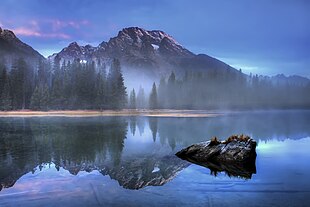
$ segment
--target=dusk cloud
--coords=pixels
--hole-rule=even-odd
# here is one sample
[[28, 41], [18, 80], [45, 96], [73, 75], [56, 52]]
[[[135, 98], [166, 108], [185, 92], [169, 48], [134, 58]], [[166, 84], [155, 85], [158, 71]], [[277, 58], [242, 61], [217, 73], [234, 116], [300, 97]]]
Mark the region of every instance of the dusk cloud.
[[26, 28], [22, 27], [17, 27], [19, 28], [13, 28], [12, 30], [16, 35], [21, 36], [39, 37], [44, 38], [51, 38], [66, 39], [70, 39], [70, 36], [66, 34], [60, 33], [42, 33], [33, 29]]
[[[72, 21], [74, 20], [67, 21], [63, 21], [56, 19], [43, 19], [39, 20], [30, 20], [18, 22], [10, 21], [6, 24], [8, 29], [13, 30], [16, 35], [21, 36], [33, 37], [42, 38], [68, 39], [72, 38], [66, 30], [70, 28], [74, 30], [78, 30], [82, 27], [89, 25], [89, 21], [85, 20], [79, 21]], [[15, 27], [14, 25], [24, 25]], [[1, 22], [2, 27], [4, 26]]]
[[52, 25], [53, 31], [56, 31], [69, 27], [77, 29], [81, 29], [80, 28], [90, 24], [88, 20], [76, 21], [62, 21], [57, 19], [55, 20], [49, 20], [45, 22], [47, 23], [51, 23]]

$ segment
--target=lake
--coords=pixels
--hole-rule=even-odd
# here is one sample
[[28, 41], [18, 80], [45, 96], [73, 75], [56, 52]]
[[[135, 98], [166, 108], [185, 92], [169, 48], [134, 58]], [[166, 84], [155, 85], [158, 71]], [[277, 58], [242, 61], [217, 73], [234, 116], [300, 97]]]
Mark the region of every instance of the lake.
[[[308, 173], [310, 169], [310, 111], [302, 110], [280, 111], [237, 112], [211, 117], [178, 118], [152, 117], [40, 117], [4, 117], [0, 119], [0, 206], [129, 206], [310, 206], [310, 181]], [[255, 172], [248, 178], [233, 176], [226, 172], [213, 172], [209, 169], [180, 159], [174, 155], [179, 150], [191, 144], [207, 140], [214, 136], [224, 139], [233, 134], [248, 134], [258, 142]]]

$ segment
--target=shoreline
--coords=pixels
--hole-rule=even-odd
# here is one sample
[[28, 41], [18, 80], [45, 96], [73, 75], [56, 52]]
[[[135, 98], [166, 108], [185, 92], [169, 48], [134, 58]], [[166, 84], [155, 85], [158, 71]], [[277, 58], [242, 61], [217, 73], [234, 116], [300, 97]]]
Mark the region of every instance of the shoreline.
[[268, 109], [246, 110], [206, 110], [168, 109], [156, 109], [152, 110], [148, 109], [123, 109], [121, 110], [67, 110], [60, 110], [38, 111], [27, 110], [5, 111], [0, 111], [0, 118], [11, 117], [101, 117], [123, 116], [136, 117], [164, 117], [187, 118], [197, 118], [201, 117], [204, 118], [211, 117], [215, 117], [232, 114], [241, 113], [254, 113], [267, 112], [290, 111], [307, 111], [310, 109]]
[[104, 117], [113, 116], [134, 116], [155, 117], [181, 117], [179, 118], [186, 117], [188, 118], [193, 117], [214, 117], [223, 115], [223, 113], [218, 112], [214, 111], [200, 110], [170, 110], [166, 109], [156, 110], [142, 110], [126, 109], [121, 110], [101, 110], [103, 111], [95, 110], [61, 110], [39, 111], [26, 110], [12, 111], [0, 111], [0, 117], [87, 117], [106, 116]]

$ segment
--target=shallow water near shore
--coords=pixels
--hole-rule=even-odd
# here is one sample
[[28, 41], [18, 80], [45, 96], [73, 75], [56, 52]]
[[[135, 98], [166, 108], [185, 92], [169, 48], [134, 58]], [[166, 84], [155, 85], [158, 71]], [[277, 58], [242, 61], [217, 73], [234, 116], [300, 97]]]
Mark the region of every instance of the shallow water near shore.
[[[304, 110], [294, 111], [278, 111], [240, 112], [208, 117], [135, 117], [121, 116], [71, 117], [0, 117], [0, 183], [2, 187], [0, 194], [0, 206], [308, 206], [310, 201], [309, 159], [310, 137], [310, 111]], [[174, 155], [177, 151], [191, 144], [207, 140], [214, 136], [224, 139], [233, 134], [248, 134], [258, 142], [256, 164], [256, 173], [249, 179], [228, 176], [225, 172], [219, 172], [217, 176], [211, 175], [210, 169], [181, 160]]]

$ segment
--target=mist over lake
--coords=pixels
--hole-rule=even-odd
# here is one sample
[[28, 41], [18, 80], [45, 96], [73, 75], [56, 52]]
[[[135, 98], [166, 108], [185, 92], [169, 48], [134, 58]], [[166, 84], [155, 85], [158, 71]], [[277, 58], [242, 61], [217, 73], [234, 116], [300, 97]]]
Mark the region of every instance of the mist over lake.
[[[250, 202], [258, 202], [263, 206], [271, 205], [275, 202], [285, 205], [295, 205], [302, 206], [308, 200], [310, 185], [307, 174], [309, 154], [307, 150], [310, 143], [310, 112], [303, 110], [291, 111], [266, 111], [234, 113], [216, 117], [198, 118], [131, 117], [87, 117], [83, 118], [63, 117], [1, 118], [0, 161], [0, 180], [2, 189], [0, 193], [2, 206], [21, 205], [28, 206], [39, 205], [94, 206], [109, 205], [150, 206], [189, 205], [230, 205], [234, 206], [245, 205]], [[180, 159], [174, 155], [177, 150], [194, 143], [206, 140], [213, 136], [224, 137], [240, 133], [247, 133], [258, 141], [256, 165], [256, 171], [250, 179], [231, 177], [226, 172], [219, 172], [214, 177], [210, 169], [199, 166]]]

